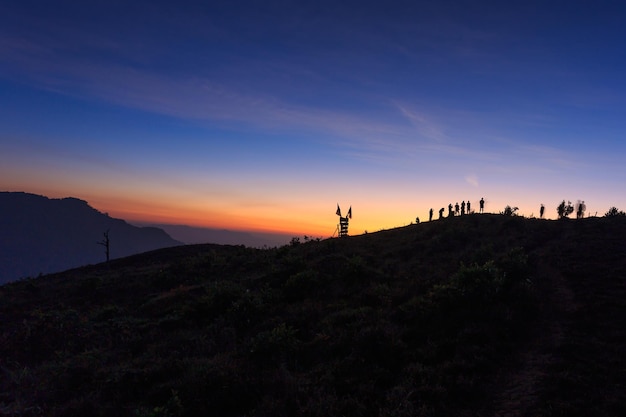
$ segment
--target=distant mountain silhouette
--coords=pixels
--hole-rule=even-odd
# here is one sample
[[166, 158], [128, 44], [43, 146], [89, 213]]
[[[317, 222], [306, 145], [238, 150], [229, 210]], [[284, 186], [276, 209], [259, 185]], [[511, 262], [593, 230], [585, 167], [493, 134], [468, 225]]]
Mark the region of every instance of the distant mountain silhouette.
[[173, 239], [163, 230], [152, 227], [137, 227], [129, 224], [122, 220], [113, 218], [90, 207], [86, 201], [74, 198], [52, 199], [42, 196], [20, 192], [0, 192], [0, 283], [44, 273], [56, 272], [84, 265], [106, 261], [104, 247], [96, 243], [104, 240], [104, 232], [109, 231], [111, 259], [122, 257], [155, 249], [179, 245], [182, 243]]
[[[221, 229], [197, 227], [182, 225], [154, 224], [146, 223], [145, 226], [157, 227], [162, 229], [175, 239], [188, 244], [210, 243], [230, 245], [243, 245], [257, 248], [281, 246], [287, 244], [294, 236], [289, 234], [236, 231]], [[145, 224], [136, 223], [141, 226]]]

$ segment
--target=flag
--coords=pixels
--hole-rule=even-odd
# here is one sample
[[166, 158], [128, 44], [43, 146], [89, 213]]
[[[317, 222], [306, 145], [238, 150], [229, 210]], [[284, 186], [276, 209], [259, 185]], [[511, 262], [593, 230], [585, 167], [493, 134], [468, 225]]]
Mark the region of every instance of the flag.
[[348, 216], [351, 220], [352, 216], [351, 206], [350, 206], [347, 216], [347, 218]]
[[339, 205], [337, 203], [337, 208], [336, 215], [340, 216], [341, 218], [341, 213]]

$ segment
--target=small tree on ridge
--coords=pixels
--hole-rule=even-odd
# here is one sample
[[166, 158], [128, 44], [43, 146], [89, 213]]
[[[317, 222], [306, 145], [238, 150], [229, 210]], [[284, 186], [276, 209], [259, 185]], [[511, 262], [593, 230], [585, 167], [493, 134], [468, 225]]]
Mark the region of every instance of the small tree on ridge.
[[606, 212], [604, 216], [607, 217], [626, 216], [626, 213], [613, 206]]
[[503, 215], [510, 216], [515, 216], [517, 211], [518, 211], [518, 207], [512, 207], [508, 205], [507, 205], [502, 213]]
[[567, 218], [574, 210], [574, 208], [569, 200], [566, 205], [566, 203], [564, 199], [559, 205], [557, 208], [558, 218], [560, 219]]

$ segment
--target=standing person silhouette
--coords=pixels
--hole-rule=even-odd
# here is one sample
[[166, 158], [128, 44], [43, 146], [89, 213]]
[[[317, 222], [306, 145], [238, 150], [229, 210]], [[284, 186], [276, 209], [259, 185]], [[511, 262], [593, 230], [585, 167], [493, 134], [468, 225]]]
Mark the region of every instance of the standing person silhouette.
[[467, 213], [470, 214], [471, 214], [470, 207], [470, 202], [468, 199], [467, 204]]
[[449, 213], [448, 217], [452, 217], [453, 215], [453, 205], [450, 203], [448, 207]]
[[481, 198], [480, 202], [479, 203], [480, 209], [480, 213], [484, 213], [484, 198]]
[[459, 215], [459, 204], [458, 201], [455, 205], [455, 215]]
[[545, 207], [543, 204], [541, 204], [540, 209], [540, 218], [542, 219], [544, 215]]
[[584, 216], [584, 212], [586, 208], [586, 207], [583, 200], [581, 203], [579, 200], [577, 210], [577, 219], [582, 219]]
[[430, 208], [429, 215], [429, 221], [432, 221], [433, 214], [433, 210], [434, 209]]
[[443, 218], [443, 214], [445, 210], [444, 208], [440, 208], [439, 213], [439, 219], [442, 219]]
[[465, 213], [465, 209], [466, 205], [465, 201], [462, 201], [461, 206], [461, 215], [464, 215]]

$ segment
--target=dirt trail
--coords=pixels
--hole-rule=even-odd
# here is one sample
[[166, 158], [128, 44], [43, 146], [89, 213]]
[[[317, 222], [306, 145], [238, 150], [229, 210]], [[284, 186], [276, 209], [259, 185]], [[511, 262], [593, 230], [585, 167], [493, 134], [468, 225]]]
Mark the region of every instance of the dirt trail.
[[549, 366], [554, 363], [554, 351], [561, 345], [566, 331], [570, 324], [570, 316], [577, 308], [574, 295], [563, 274], [546, 261], [549, 257], [541, 256], [537, 268], [536, 281], [541, 282], [540, 289], [543, 295], [541, 302], [542, 308], [533, 341], [529, 342], [515, 358], [511, 367], [503, 371], [497, 378], [495, 386], [497, 390], [494, 394], [492, 406], [493, 416], [500, 417], [515, 417], [526, 416], [537, 402]]

